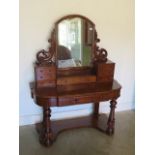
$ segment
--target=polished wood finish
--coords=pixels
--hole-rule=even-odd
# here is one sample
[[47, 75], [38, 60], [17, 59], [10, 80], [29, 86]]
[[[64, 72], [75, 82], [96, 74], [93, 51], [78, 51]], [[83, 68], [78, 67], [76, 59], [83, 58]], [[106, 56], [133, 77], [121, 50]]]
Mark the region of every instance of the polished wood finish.
[[108, 82], [113, 81], [114, 73], [115, 63], [113, 63], [113, 62], [109, 60], [105, 63], [95, 63], [95, 67], [97, 79], [98, 82]]
[[73, 15], [68, 15], [64, 16], [56, 21], [55, 23], [55, 27], [57, 25], [62, 21], [66, 19], [76, 18], [80, 18], [83, 19], [88, 22], [92, 24], [91, 25], [95, 26], [95, 24], [88, 18], [82, 15], [76, 14], [71, 14]]
[[[95, 83], [77, 85], [77, 89], [74, 85], [65, 86], [61, 86], [57, 87], [57, 89], [53, 87], [48, 87], [36, 88], [34, 83], [31, 84], [31, 90], [33, 94], [32, 96], [33, 96], [35, 101], [38, 105], [42, 106], [45, 104], [49, 106], [60, 106], [82, 104], [91, 102], [95, 102], [106, 101], [114, 98], [118, 98], [120, 95], [120, 91], [121, 87], [117, 81], [113, 81], [113, 83]], [[67, 86], [68, 88], [68, 89], [66, 88]], [[81, 86], [82, 88], [79, 87]]]
[[107, 60], [107, 56], [108, 54], [106, 49], [102, 48], [101, 48], [96, 44], [100, 42], [100, 39], [98, 38], [96, 30], [95, 31], [95, 36], [94, 51], [94, 55], [93, 62], [106, 62]]
[[48, 65], [44, 66], [46, 65], [41, 65], [39, 66], [35, 65], [35, 81], [37, 81], [36, 84], [37, 87], [41, 87], [52, 86], [56, 86], [56, 67], [53, 65]]
[[99, 102], [95, 102], [97, 103], [94, 103], [94, 111], [93, 112], [94, 116], [98, 116], [99, 112]]
[[[52, 138], [52, 141], [55, 141], [57, 136], [58, 136], [58, 134], [69, 129], [84, 128], [95, 128], [104, 133], [106, 133], [106, 128], [107, 116], [103, 114], [99, 115], [97, 116], [99, 117], [96, 117], [93, 115], [81, 117], [69, 119], [65, 119], [56, 121], [51, 121]], [[42, 135], [42, 133], [44, 130], [44, 128], [43, 123], [37, 123], [36, 125], [36, 129], [39, 135]], [[40, 139], [41, 140], [40, 142], [46, 146], [50, 146], [43, 143], [44, 141]], [[52, 142], [51, 143], [52, 145]]]
[[75, 76], [79, 75], [77, 76], [82, 75], [95, 75], [94, 72], [94, 68], [90, 66], [84, 66], [82, 67], [77, 67], [71, 68], [73, 67], [66, 68], [60, 69], [62, 68], [57, 69], [57, 76], [59, 77], [70, 76], [73, 75], [71, 76]]
[[[35, 103], [43, 108], [43, 122], [38, 124], [37, 125], [37, 130], [40, 136], [40, 141], [42, 145], [49, 146], [52, 144], [59, 132], [68, 129], [80, 127], [93, 127], [98, 129], [103, 132], [105, 132], [110, 135], [114, 133], [115, 115], [116, 100], [120, 95], [121, 86], [114, 78], [115, 63], [107, 59], [107, 52], [105, 49], [97, 47], [97, 42], [99, 42], [95, 28], [95, 25], [92, 21], [94, 28], [94, 41], [92, 44], [93, 51], [92, 56], [92, 64], [89, 66], [80, 67], [58, 68], [57, 63], [57, 57], [62, 55], [57, 55], [57, 27], [58, 23], [65, 19], [79, 17], [88, 21], [88, 22], [92, 22], [87, 18], [80, 15], [70, 15], [62, 18], [56, 22], [55, 27], [51, 34], [51, 38], [49, 40], [50, 46], [48, 51], [42, 50], [37, 53], [37, 60], [34, 67], [35, 69], [35, 81], [30, 83], [31, 93], [32, 98], [34, 99]], [[84, 117], [73, 119], [57, 121], [50, 121], [51, 111], [50, 107], [56, 107], [72, 105], [84, 104], [86, 103], [94, 103], [93, 112], [91, 116]], [[99, 103], [105, 101], [110, 101], [110, 112], [109, 117], [107, 123], [107, 127], [103, 120], [104, 116], [99, 114]]]
[[40, 134], [40, 141], [43, 145], [47, 146], [51, 145], [51, 144], [53, 141], [53, 135], [52, 131], [50, 118], [51, 116], [51, 112], [50, 107], [46, 106], [44, 106], [43, 109], [43, 119], [42, 128], [42, 132]]
[[[44, 117], [41, 129], [39, 133], [40, 135], [40, 141], [43, 145], [47, 146], [51, 145], [54, 139], [58, 133], [62, 130], [77, 127], [94, 127], [102, 131], [103, 131], [103, 127], [103, 126], [100, 119], [98, 123], [99, 111], [99, 102], [102, 101], [107, 101], [111, 99], [111, 109], [109, 117], [107, 124], [108, 126], [106, 130], [104, 130], [105, 131], [109, 134], [113, 134], [114, 132], [114, 112], [116, 103], [115, 99], [117, 99], [120, 95], [120, 91], [121, 87], [116, 80], [111, 83], [93, 83], [86, 85], [89, 87], [84, 86], [85, 88], [86, 89], [81, 89], [73, 87], [72, 87], [68, 90], [63, 87], [59, 86], [56, 90], [54, 87], [47, 87], [37, 88], [36, 90], [35, 83], [31, 83], [31, 89], [32, 95], [35, 101], [38, 105], [43, 107], [44, 111]], [[88, 103], [93, 101], [94, 105], [94, 112], [92, 116], [91, 115], [91, 120], [90, 118], [86, 119], [80, 118], [80, 124], [78, 121], [76, 126], [76, 119], [73, 121], [66, 120], [68, 121], [66, 122], [74, 123], [69, 125], [65, 124], [61, 126], [58, 122], [58, 127], [57, 126], [56, 120], [54, 125], [50, 121], [50, 111], [49, 107], [54, 106], [59, 106], [74, 105]], [[53, 130], [55, 130], [58, 132], [53, 133]], [[58, 121], [59, 122], [65, 122], [67, 121], [62, 120], [64, 121]], [[90, 123], [93, 119], [93, 123], [91, 125]], [[54, 129], [54, 128], [59, 128], [58, 129]], [[105, 124], [104, 127], [105, 129]]]
[[96, 82], [96, 76], [94, 75], [82, 75], [84, 76], [80, 75], [82, 76], [74, 76], [60, 77], [57, 79], [57, 85], [67, 85], [76, 84], [85, 83]]
[[107, 124], [108, 126], [106, 132], [109, 134], [113, 134], [114, 133], [114, 129], [115, 117], [115, 112], [116, 104], [117, 104], [116, 100], [112, 99], [114, 100], [111, 100], [110, 104], [110, 108], [111, 108], [108, 120]]

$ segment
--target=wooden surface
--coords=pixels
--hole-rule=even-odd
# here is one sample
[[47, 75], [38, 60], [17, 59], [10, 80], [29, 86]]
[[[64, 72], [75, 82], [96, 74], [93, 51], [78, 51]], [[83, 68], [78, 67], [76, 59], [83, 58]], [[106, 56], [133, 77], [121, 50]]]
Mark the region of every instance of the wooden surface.
[[[36, 66], [36, 71], [35, 73], [36, 81], [30, 84], [31, 91], [31, 95], [33, 98], [36, 104], [43, 107], [43, 121], [41, 125], [42, 126], [40, 130], [38, 129], [40, 137], [40, 142], [45, 146], [50, 146], [53, 142], [59, 132], [72, 128], [85, 127], [93, 127], [103, 131], [103, 127], [106, 128], [106, 132], [110, 135], [114, 133], [115, 119], [115, 109], [117, 104], [116, 100], [120, 95], [121, 86], [117, 81], [113, 79], [114, 74], [114, 70], [115, 64], [110, 61], [105, 62], [107, 63], [100, 62], [93, 64], [96, 66], [87, 68], [78, 68], [74, 70], [70, 68], [63, 70], [57, 70], [56, 65], [46, 64]], [[64, 120], [57, 122], [51, 122], [50, 119], [51, 113], [50, 106], [55, 107], [71, 105], [85, 104], [86, 103], [94, 103], [94, 109], [93, 113], [91, 117], [82, 118], [74, 120]], [[99, 106], [99, 102], [104, 101], [110, 101], [110, 112], [108, 120], [106, 125], [98, 118]]]
[[74, 85], [60, 86], [56, 88], [52, 87], [46, 87], [36, 88], [34, 83], [31, 83], [31, 91], [36, 103], [41, 106], [44, 106], [44, 104], [48, 104], [48, 106], [60, 106], [84, 103], [95, 102], [105, 101], [109, 100], [113, 98], [118, 98], [120, 95], [120, 91], [121, 87], [117, 81], [113, 81], [112, 83], [96, 83], [82, 84]]
[[96, 82], [96, 76], [94, 75], [82, 75], [80, 76], [74, 76], [60, 77], [57, 79], [57, 85], [67, 85], [78, 84], [85, 83]]
[[[42, 123], [37, 125], [37, 130], [40, 136], [40, 142], [45, 146], [49, 146], [52, 144], [56, 137], [61, 131], [74, 128], [85, 127], [93, 127], [98, 129], [109, 134], [110, 135], [114, 133], [115, 116], [116, 100], [120, 95], [120, 91], [121, 87], [118, 82], [114, 80], [112, 83], [96, 83], [98, 82], [93, 83], [77, 85], [77, 87], [74, 85], [67, 85], [60, 86], [56, 88], [52, 87], [43, 87], [39, 88], [35, 87], [35, 83], [30, 84], [32, 96], [37, 104], [43, 107], [43, 121]], [[95, 103], [94, 104], [94, 111], [92, 115], [87, 117], [83, 117], [75, 119], [64, 120], [58, 121], [52, 121], [51, 123], [50, 119], [51, 113], [50, 106], [62, 106], [80, 104], [89, 103], [91, 102]], [[106, 126], [103, 120], [103, 115], [99, 116], [99, 102], [102, 101], [109, 101], [107, 100], [111, 100], [110, 105], [110, 112], [108, 120]]]
[[[35, 81], [30, 84], [31, 91], [31, 95], [37, 105], [41, 106], [43, 109], [43, 120], [41, 130], [38, 129], [40, 136], [40, 142], [46, 146], [50, 146], [58, 133], [63, 130], [80, 127], [94, 127], [103, 131], [103, 126], [105, 127], [108, 134], [114, 134], [115, 112], [116, 104], [117, 104], [116, 100], [120, 95], [121, 86], [118, 82], [114, 80], [114, 75], [115, 63], [108, 60], [107, 56], [108, 54], [105, 48], [101, 48], [97, 45], [100, 40], [97, 35], [97, 32], [95, 28], [95, 24], [89, 19], [81, 15], [69, 15], [61, 18], [57, 21], [48, 41], [50, 45], [47, 51], [43, 50], [39, 51], [36, 56], [37, 60], [35, 64]], [[81, 18], [87, 22], [92, 24], [93, 41], [91, 47], [91, 56], [90, 60], [91, 64], [89, 66], [79, 67], [58, 68], [57, 63], [58, 65], [58, 24], [62, 21], [66, 19], [70, 19], [72, 18]], [[92, 116], [70, 120], [65, 120], [53, 122], [50, 121], [51, 112], [50, 107], [66, 106], [69, 105], [85, 104], [86, 103], [93, 103], [94, 107]], [[101, 119], [99, 119], [103, 117], [98, 117], [99, 107], [99, 101], [110, 101], [110, 112], [106, 127]]]
[[[96, 116], [93, 115], [81, 117], [78, 118], [66, 119], [55, 121], [50, 122], [51, 126], [50, 125], [52, 132], [52, 141], [56, 140], [56, 138], [58, 135], [60, 133], [66, 130], [71, 129], [87, 127], [92, 127], [97, 129], [101, 131], [102, 132], [106, 133], [107, 132], [106, 128], [107, 116], [103, 114]], [[43, 133], [44, 127], [42, 123], [37, 123], [36, 126], [37, 131], [39, 134], [40, 136]], [[41, 144], [42, 143], [42, 139], [40, 139]]]

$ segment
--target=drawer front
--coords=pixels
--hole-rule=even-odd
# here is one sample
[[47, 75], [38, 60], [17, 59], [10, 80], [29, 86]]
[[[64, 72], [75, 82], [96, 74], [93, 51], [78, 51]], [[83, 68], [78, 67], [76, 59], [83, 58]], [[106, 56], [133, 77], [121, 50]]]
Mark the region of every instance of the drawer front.
[[84, 103], [94, 102], [93, 101], [93, 100], [92, 96], [83, 96], [81, 97], [76, 97], [75, 99], [77, 104]]
[[52, 65], [53, 66], [44, 67], [46, 66], [39, 66], [35, 67], [35, 76], [37, 87], [53, 86], [55, 86], [56, 82], [56, 67]]
[[100, 82], [106, 82], [113, 81], [114, 75], [115, 64], [113, 63], [104, 64], [106, 63], [101, 63], [97, 65], [97, 81]]
[[88, 95], [76, 96], [68, 96], [58, 97], [58, 106], [73, 105], [87, 103], [93, 103], [102, 101], [106, 101], [110, 100], [114, 98], [118, 98], [120, 95], [120, 90], [118, 91], [119, 90], [114, 90], [116, 91], [106, 92], [96, 93]]
[[58, 106], [71, 105], [73, 105], [77, 103], [74, 101], [76, 101], [74, 97], [59, 97], [58, 100]]
[[35, 95], [35, 102], [40, 106], [46, 106], [44, 105], [53, 106], [57, 106], [57, 98], [53, 97], [54, 98], [46, 98], [36, 97]]
[[105, 97], [101, 95], [88, 95], [86, 96], [74, 96], [70, 97], [72, 96], [63, 97], [59, 97], [58, 100], [58, 106], [73, 105], [85, 103], [98, 102], [106, 99], [105, 98]]
[[57, 79], [57, 85], [65, 85], [76, 84], [87, 83], [92, 82], [96, 82], [96, 76], [94, 75], [86, 75], [88, 76], [84, 75], [86, 76], [77, 76], [65, 77], [61, 77]]
[[91, 95], [86, 95], [88, 96], [80, 96], [66, 97], [59, 97], [58, 100], [58, 106], [71, 105], [73, 105], [85, 103], [96, 102], [97, 99], [95, 98]]

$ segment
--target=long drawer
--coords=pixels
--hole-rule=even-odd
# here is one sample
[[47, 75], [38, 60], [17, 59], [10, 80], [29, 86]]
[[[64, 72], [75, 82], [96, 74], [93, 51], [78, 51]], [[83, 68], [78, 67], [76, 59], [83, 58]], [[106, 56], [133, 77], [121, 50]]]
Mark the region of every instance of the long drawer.
[[58, 100], [58, 106], [71, 105], [78, 104], [87, 103], [100, 101], [102, 98], [102, 96], [98, 95], [92, 95], [94, 96], [90, 95], [85, 95], [81, 96], [64, 96], [66, 97], [62, 96], [64, 97], [59, 97]]
[[80, 96], [76, 96], [72, 95], [68, 96], [59, 96], [58, 99], [58, 106], [73, 105], [87, 103], [105, 101], [107, 101], [111, 99], [116, 98], [120, 95], [118, 91], [111, 91], [102, 93], [96, 93], [84, 95], [84, 94]]
[[59, 97], [58, 100], [58, 105], [60, 106], [69, 105], [82, 103], [86, 103], [93, 102], [93, 98], [90, 96], [83, 96], [85, 97], [79, 96], [67, 96], [63, 97]]

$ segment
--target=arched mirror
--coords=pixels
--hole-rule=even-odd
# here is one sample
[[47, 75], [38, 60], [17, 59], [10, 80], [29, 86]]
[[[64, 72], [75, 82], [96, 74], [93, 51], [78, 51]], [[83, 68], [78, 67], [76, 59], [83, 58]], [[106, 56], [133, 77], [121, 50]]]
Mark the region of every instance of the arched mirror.
[[75, 70], [83, 70], [87, 68], [92, 68], [94, 62], [106, 62], [107, 60], [107, 51], [104, 49], [99, 47], [96, 43], [100, 41], [97, 36], [97, 33], [95, 28], [95, 24], [89, 19], [88, 18], [81, 15], [69, 15], [63, 17], [56, 22], [54, 28], [52, 32], [49, 40], [50, 46], [48, 50], [49, 51], [43, 50], [39, 51], [37, 54], [37, 64], [41, 65], [48, 64], [53, 64], [57, 66], [55, 67], [62, 71], [68, 69], [71, 71]]
[[94, 35], [94, 24], [87, 19], [80, 16], [68, 16], [63, 18], [56, 23], [57, 29], [56, 33], [57, 39], [57, 46], [56, 44], [57, 50], [57, 60], [58, 68], [78, 67], [89, 66], [91, 66], [92, 60], [93, 51]]

